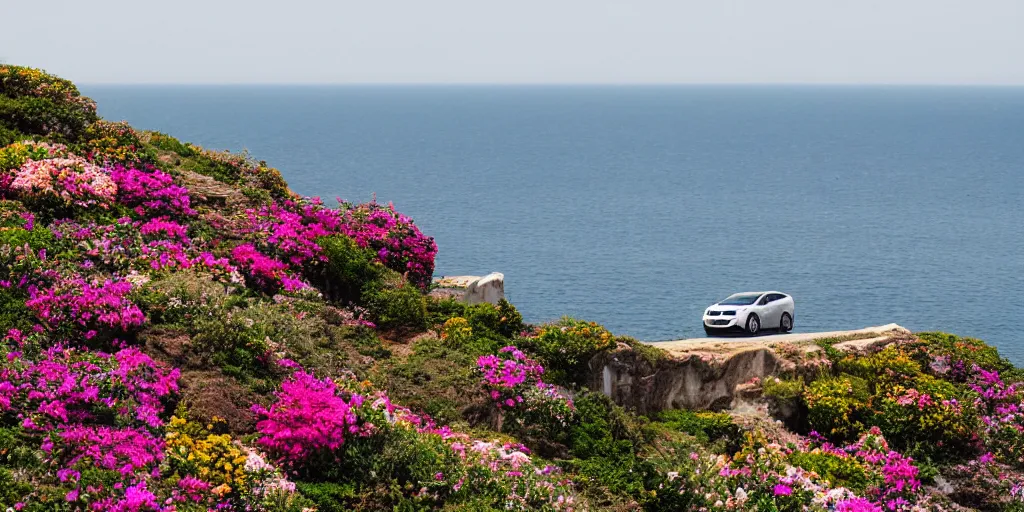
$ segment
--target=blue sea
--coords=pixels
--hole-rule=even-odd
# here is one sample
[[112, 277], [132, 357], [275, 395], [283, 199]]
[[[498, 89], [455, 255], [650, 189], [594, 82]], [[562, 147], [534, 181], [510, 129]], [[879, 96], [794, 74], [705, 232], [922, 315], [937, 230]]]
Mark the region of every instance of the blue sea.
[[566, 314], [599, 321], [615, 332], [651, 341], [703, 335], [700, 315], [706, 306], [736, 291], [776, 289], [796, 297], [796, 331], [848, 329], [895, 322], [914, 330], [941, 330], [985, 339], [1020, 365], [1024, 357], [1024, 88], [741, 86], [616, 87], [388, 86], [85, 86], [82, 91], [98, 101], [101, 115], [217, 149], [244, 150], [280, 169], [293, 189], [301, 194], [360, 201], [392, 202], [438, 242], [437, 275], [505, 273], [507, 295], [530, 321], [547, 321]]

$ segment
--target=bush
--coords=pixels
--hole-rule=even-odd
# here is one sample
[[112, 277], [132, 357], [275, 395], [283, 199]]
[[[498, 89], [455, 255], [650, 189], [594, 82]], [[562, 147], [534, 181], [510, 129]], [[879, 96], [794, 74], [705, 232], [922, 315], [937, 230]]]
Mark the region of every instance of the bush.
[[496, 306], [489, 303], [480, 303], [466, 307], [464, 315], [468, 320], [477, 334], [490, 333], [494, 336], [510, 339], [520, 333], [523, 329], [522, 315], [506, 299], [501, 299]]
[[0, 127], [26, 134], [41, 135], [67, 141], [78, 140], [90, 124], [98, 120], [95, 103], [90, 99], [81, 95], [73, 83], [40, 70], [21, 66], [0, 65]]
[[704, 444], [724, 438], [728, 440], [738, 440], [741, 432], [740, 427], [734, 423], [731, 416], [726, 413], [704, 412], [698, 412], [687, 410], [674, 409], [664, 411], [658, 415], [658, 421], [663, 422], [665, 426], [673, 430], [686, 433], [694, 436]]
[[786, 380], [768, 377], [763, 382], [763, 396], [784, 400], [787, 400], [800, 397], [804, 389], [804, 383], [802, 377], [795, 380]]
[[850, 457], [841, 457], [833, 454], [822, 452], [810, 452], [794, 451], [790, 457], [790, 462], [794, 465], [816, 473], [833, 487], [844, 487], [853, 491], [859, 495], [863, 495], [869, 485], [869, 478], [867, 470], [857, 459]]
[[212, 433], [204, 426], [176, 416], [171, 418], [167, 427], [165, 461], [171, 471], [182, 477], [191, 476], [201, 479], [215, 487], [225, 483], [236, 491], [247, 488], [248, 483], [245, 468], [247, 457], [234, 443], [230, 435]]
[[315, 482], [296, 482], [297, 489], [307, 498], [315, 504], [318, 512], [349, 512], [352, 508], [352, 504], [359, 501], [362, 496], [353, 483]]
[[613, 346], [614, 340], [610, 332], [595, 322], [588, 322], [567, 317], [556, 323], [544, 326], [536, 337], [521, 339], [522, 344], [537, 355], [545, 366], [552, 381], [563, 384], [583, 382], [587, 377], [589, 359], [598, 352]]
[[1011, 382], [1024, 380], [1024, 370], [1016, 368], [1013, 364], [999, 354], [997, 349], [988, 345], [981, 340], [939, 332], [917, 333], [920, 342], [917, 354], [924, 367], [931, 367], [934, 372], [939, 366], [934, 364], [939, 358], [943, 359], [944, 367], [940, 371], [943, 378], [964, 382], [968, 373], [975, 366], [991, 371], [998, 371], [1004, 379]]
[[327, 297], [345, 302], [359, 302], [363, 291], [366, 287], [382, 287], [381, 282], [386, 273], [385, 267], [377, 261], [376, 255], [371, 249], [359, 247], [353, 239], [342, 234], [316, 238], [316, 244], [320, 246], [326, 260], [322, 287]]
[[171, 136], [157, 131], [147, 131], [142, 134], [142, 138], [151, 145], [158, 149], [175, 153], [181, 157], [193, 157], [199, 155], [200, 151], [193, 145], [180, 142], [177, 138]]
[[448, 320], [452, 318], [466, 316], [467, 305], [459, 300], [451, 298], [444, 298], [440, 299], [427, 295], [427, 322], [430, 327], [442, 325]]
[[870, 412], [866, 402], [869, 396], [866, 381], [857, 377], [845, 375], [844, 376], [819, 379], [809, 385], [803, 397], [808, 407], [808, 420], [811, 429], [834, 439], [846, 440], [855, 439], [865, 428], [865, 422]]
[[930, 458], [947, 459], [972, 454], [974, 450], [976, 432], [979, 426], [971, 400], [950, 383], [924, 375], [905, 385], [893, 385], [882, 388], [873, 400], [875, 410], [870, 420], [871, 424], [880, 427], [891, 444], [895, 448], [915, 456], [925, 455]]
[[81, 145], [81, 149], [86, 158], [99, 164], [111, 165], [118, 164], [129, 166], [136, 166], [155, 163], [156, 159], [154, 152], [143, 143], [138, 133], [126, 122], [114, 122], [99, 120], [90, 125], [83, 134], [84, 141]]
[[362, 301], [376, 325], [385, 329], [410, 330], [414, 332], [426, 330], [426, 299], [419, 287], [392, 278], [388, 284], [381, 285], [374, 283], [368, 286], [362, 294]]

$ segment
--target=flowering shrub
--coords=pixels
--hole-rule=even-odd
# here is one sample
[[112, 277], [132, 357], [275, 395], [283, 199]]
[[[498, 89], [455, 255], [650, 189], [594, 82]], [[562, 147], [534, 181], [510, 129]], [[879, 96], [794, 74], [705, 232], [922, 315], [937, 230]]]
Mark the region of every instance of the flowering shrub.
[[500, 411], [505, 410], [505, 415], [499, 414], [498, 430], [501, 430], [505, 417], [510, 418], [507, 424], [510, 430], [524, 434], [528, 432], [549, 436], [562, 437], [564, 430], [575, 417], [573, 402], [554, 386], [543, 382], [540, 378], [544, 371], [543, 367], [525, 356], [525, 354], [513, 346], [506, 346], [496, 355], [481, 356], [477, 362], [485, 391]]
[[317, 461], [328, 463], [334, 461], [348, 436], [368, 435], [373, 427], [361, 425], [355, 411], [363, 404], [364, 398], [356, 393], [345, 399], [338, 395], [336, 385], [329, 379], [319, 379], [308, 373], [299, 371], [281, 385], [281, 390], [275, 393], [276, 402], [268, 409], [255, 404], [253, 410], [259, 418], [257, 427], [261, 434], [258, 444], [277, 456], [281, 463], [294, 470], [315, 471]]
[[111, 179], [116, 183], [118, 191], [117, 201], [132, 208], [139, 215], [158, 213], [167, 213], [187, 215], [191, 215], [195, 213], [192, 209], [188, 190], [182, 186], [174, 184], [171, 176], [151, 166], [145, 166], [143, 170], [117, 165], [110, 169]]
[[232, 440], [229, 434], [213, 434], [200, 425], [188, 422], [186, 419], [175, 416], [168, 422], [166, 438], [166, 457], [169, 469], [179, 474], [198, 478], [210, 486], [215, 487], [226, 485], [236, 490], [241, 490], [247, 483], [245, 465], [248, 457]]
[[353, 206], [343, 203], [341, 211], [324, 208], [318, 199], [302, 202], [286, 201], [282, 204], [274, 204], [246, 211], [247, 220], [243, 232], [253, 235], [257, 248], [288, 263], [296, 271], [304, 270], [309, 265], [317, 266], [327, 262], [327, 258], [318, 242], [320, 238], [335, 235], [344, 235], [353, 239], [359, 247], [372, 249], [382, 263], [393, 270], [407, 275], [408, 280], [423, 289], [430, 283], [433, 271], [436, 246], [431, 238], [423, 236], [410, 219], [396, 212], [392, 208], [374, 204]]
[[432, 278], [437, 247], [433, 238], [424, 236], [410, 218], [395, 211], [394, 206], [390, 203], [386, 206], [373, 203], [354, 205], [342, 203], [343, 221], [339, 227], [341, 233], [350, 236], [362, 247], [368, 247], [374, 250], [382, 263], [389, 268], [405, 275], [409, 281], [423, 289], [428, 287]]
[[74, 205], [84, 207], [96, 206], [107, 209], [113, 201], [117, 191], [117, 185], [103, 169], [79, 158], [52, 158], [43, 160], [27, 160], [16, 172], [9, 186], [10, 190], [23, 201], [41, 205], [41, 201], [55, 199], [61, 201], [66, 205]]
[[244, 270], [257, 286], [271, 290], [282, 288], [288, 291], [300, 290], [309, 287], [302, 280], [288, 272], [289, 265], [261, 253], [250, 244], [242, 244], [233, 249], [231, 255], [234, 262], [240, 269]]
[[[918, 470], [911, 460], [890, 449], [878, 430], [874, 429], [855, 443], [842, 447], [826, 444], [815, 446], [811, 443], [795, 446], [784, 446], [766, 441], [762, 436], [748, 434], [744, 446], [731, 460], [725, 456], [691, 455], [692, 464], [687, 470], [668, 474], [670, 481], [679, 480], [680, 493], [686, 495], [694, 508], [710, 510], [745, 510], [753, 504], [760, 510], [873, 510], [902, 511], [918, 510], [927, 500], [918, 477]], [[845, 476], [855, 475], [863, 495], [841, 486], [833, 486], [829, 481], [837, 481], [836, 474], [822, 475], [791, 462], [809, 459], [808, 454], [847, 462]], [[844, 467], [832, 463], [831, 468]]]
[[1001, 378], [998, 372], [985, 370], [975, 367], [977, 374], [971, 387], [979, 396], [974, 403], [981, 413], [982, 437], [987, 447], [1005, 463], [1024, 468], [1024, 386], [1020, 383], [1006, 384]]
[[126, 281], [116, 281], [92, 282], [79, 277], [68, 279], [60, 279], [51, 287], [45, 289], [29, 288], [30, 298], [25, 305], [34, 312], [38, 318], [52, 327], [62, 329], [66, 327], [75, 328], [85, 331], [86, 338], [91, 338], [97, 333], [97, 329], [112, 329], [123, 332], [130, 331], [142, 325], [145, 320], [143, 313], [128, 297], [133, 285]]
[[525, 346], [535, 353], [556, 376], [555, 382], [565, 379], [578, 380], [585, 364], [597, 352], [611, 347], [615, 344], [611, 333], [597, 323], [578, 320], [566, 317], [554, 324], [544, 326], [536, 337], [524, 339]]
[[[177, 391], [178, 370], [163, 371], [151, 359], [134, 348], [124, 349], [112, 355], [56, 346], [46, 349], [40, 353], [37, 360], [27, 358], [22, 350], [32, 350], [31, 346], [14, 344], [0, 368], [0, 411], [17, 411], [25, 428], [46, 429], [61, 424], [84, 421], [93, 418], [115, 417], [149, 427], [158, 427], [163, 424], [159, 416], [163, 408], [162, 400]], [[19, 332], [13, 332], [8, 344], [29, 339]], [[117, 396], [118, 400], [110, 400], [109, 396]]]
[[2, 64], [0, 68], [0, 104], [5, 105], [0, 116], [0, 121], [23, 133], [45, 135], [65, 139], [78, 139], [88, 125], [98, 119], [95, 102], [79, 93], [77, 88], [72, 82], [32, 68]]
[[99, 120], [88, 127], [84, 133], [83, 151], [87, 159], [102, 165], [122, 164], [127, 165], [149, 163], [155, 161], [155, 156], [141, 141], [138, 133], [126, 122], [114, 122]]

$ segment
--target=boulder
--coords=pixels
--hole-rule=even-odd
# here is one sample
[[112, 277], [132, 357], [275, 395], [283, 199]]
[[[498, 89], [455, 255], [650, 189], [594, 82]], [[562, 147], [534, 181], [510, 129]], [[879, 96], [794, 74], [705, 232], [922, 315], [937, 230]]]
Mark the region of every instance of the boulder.
[[475, 304], [484, 302], [496, 304], [501, 300], [505, 298], [504, 291], [504, 277], [502, 273], [494, 272], [467, 284], [463, 300], [468, 304]]

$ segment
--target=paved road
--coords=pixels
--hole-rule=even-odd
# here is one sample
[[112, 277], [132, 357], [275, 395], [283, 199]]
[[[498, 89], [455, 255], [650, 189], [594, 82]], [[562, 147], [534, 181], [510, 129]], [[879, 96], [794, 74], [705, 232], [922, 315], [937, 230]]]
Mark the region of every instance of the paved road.
[[692, 349], [704, 344], [715, 345], [750, 344], [765, 344], [781, 342], [794, 342], [809, 341], [826, 338], [849, 336], [882, 336], [893, 331], [909, 332], [897, 324], [893, 323], [885, 325], [853, 330], [803, 333], [769, 334], [750, 337], [736, 336], [728, 336], [709, 338], [695, 338], [665, 341], [658, 341], [644, 342], [666, 350], [683, 350]]

